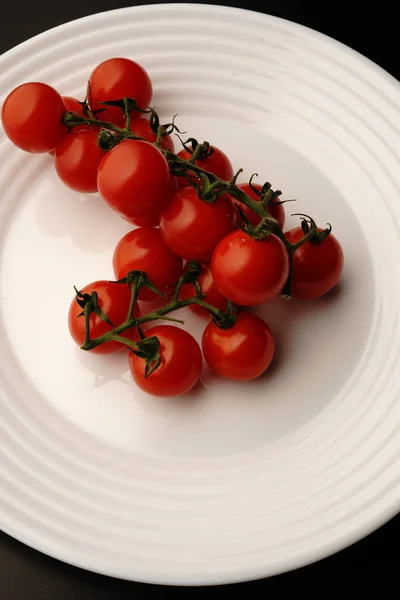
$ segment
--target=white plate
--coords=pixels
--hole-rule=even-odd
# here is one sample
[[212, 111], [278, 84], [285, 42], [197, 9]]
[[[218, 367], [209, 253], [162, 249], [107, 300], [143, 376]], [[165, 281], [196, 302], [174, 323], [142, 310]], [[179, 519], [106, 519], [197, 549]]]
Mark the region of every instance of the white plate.
[[[309, 563], [358, 540], [395, 514], [399, 507], [399, 370], [400, 86], [390, 76], [351, 50], [315, 32], [269, 16], [228, 8], [183, 4], [145, 6], [92, 16], [49, 31], [6, 53], [0, 60], [0, 98], [23, 81], [43, 80], [67, 94], [81, 96], [90, 71], [102, 59], [120, 55], [134, 58], [148, 69], [155, 85], [155, 103], [164, 118], [178, 112], [181, 128], [228, 151], [234, 163], [282, 188], [286, 198], [298, 197], [294, 212], [310, 212], [321, 224], [330, 221], [345, 251], [345, 270], [339, 290], [317, 303], [274, 301], [262, 311], [276, 334], [279, 349], [275, 365], [266, 376], [247, 386], [216, 380], [205, 370], [202, 384], [184, 400], [157, 400], [139, 393], [130, 382], [124, 357], [100, 359], [77, 350], [68, 336], [66, 317], [73, 285], [111, 276], [111, 249], [128, 227], [96, 197], [82, 197], [66, 189], [55, 177], [50, 156], [31, 156], [18, 151], [0, 134], [1, 331], [1, 439], [2, 479], [1, 524], [6, 532], [42, 551], [70, 563], [110, 575], [149, 582], [176, 584], [224, 583], [266, 576]], [[189, 319], [190, 328], [200, 335], [202, 322]]]

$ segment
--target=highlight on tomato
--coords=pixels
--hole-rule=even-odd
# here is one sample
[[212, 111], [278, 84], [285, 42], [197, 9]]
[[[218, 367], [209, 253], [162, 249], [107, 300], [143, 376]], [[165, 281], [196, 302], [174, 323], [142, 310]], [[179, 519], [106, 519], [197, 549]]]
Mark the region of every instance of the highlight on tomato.
[[[119, 100], [125, 97], [130, 98], [135, 100], [139, 108], [144, 109], [150, 105], [152, 97], [152, 85], [151, 80], [146, 70], [140, 65], [134, 61], [127, 58], [116, 57], [108, 59], [99, 64], [93, 71], [89, 79], [89, 99], [92, 111], [106, 109], [101, 114], [101, 119], [122, 126], [126, 123], [123, 113], [120, 108], [112, 106], [105, 106], [102, 102]], [[131, 111], [131, 119], [140, 118], [140, 112]]]
[[217, 244], [223, 237], [235, 229], [233, 218], [233, 207], [227, 195], [220, 196], [213, 202], [207, 202], [199, 198], [195, 188], [189, 186], [178, 190], [174, 193], [167, 206], [161, 213], [160, 226], [161, 233], [167, 245], [178, 255], [188, 260], [206, 261], [210, 259]]
[[147, 218], [160, 213], [168, 204], [173, 190], [168, 164], [162, 153], [153, 145], [146, 141], [126, 140], [117, 145], [106, 153], [99, 166], [97, 182], [99, 192], [109, 206], [126, 218], [133, 220]]
[[[301, 299], [315, 299], [324, 295], [334, 288], [340, 278], [343, 268], [344, 260], [343, 251], [340, 244], [336, 238], [331, 233], [322, 241], [318, 241], [318, 239], [307, 241], [294, 252], [293, 259], [291, 290], [293, 297]], [[296, 227], [285, 233], [287, 240], [292, 244], [296, 244], [304, 235], [302, 227]], [[319, 228], [318, 232], [324, 231]]]
[[236, 230], [221, 240], [213, 253], [211, 264], [212, 277], [220, 293], [237, 304], [244, 306], [255, 306], [263, 303], [278, 295], [281, 291], [288, 277], [289, 271], [289, 258], [288, 253], [282, 241], [272, 233], [262, 240], [255, 240], [246, 233], [240, 230]]
[[55, 167], [58, 175], [65, 184], [72, 189], [81, 193], [94, 193], [98, 191], [97, 182], [98, 168], [106, 153], [97, 144], [98, 131], [89, 129], [72, 130], [63, 140], [57, 148], [55, 154]]
[[268, 368], [274, 355], [275, 343], [270, 328], [262, 319], [255, 315], [243, 312], [238, 314], [235, 324], [231, 328], [221, 329], [213, 320], [208, 324], [203, 334], [202, 341], [202, 348], [205, 361], [214, 372], [221, 377], [232, 380], [245, 381], [257, 378]]
[[45, 153], [54, 150], [67, 134], [67, 128], [63, 125], [62, 120], [65, 109], [63, 98], [54, 88], [44, 83], [35, 82], [21, 84], [9, 94], [3, 104], [1, 114], [2, 125], [6, 134], [13, 144], [26, 152], [37, 153]]

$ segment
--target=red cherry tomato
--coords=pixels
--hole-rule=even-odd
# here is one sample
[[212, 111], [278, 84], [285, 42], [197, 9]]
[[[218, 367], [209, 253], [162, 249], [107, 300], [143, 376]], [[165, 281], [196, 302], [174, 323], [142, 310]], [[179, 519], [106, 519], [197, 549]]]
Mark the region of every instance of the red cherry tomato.
[[[65, 108], [65, 110], [79, 114], [80, 116], [84, 117], [82, 106], [78, 100], [72, 97], [67, 96], [63, 96], [63, 100]], [[90, 125], [84, 125], [84, 124], [73, 128], [74, 133], [79, 130], [86, 129], [86, 130], [90, 129]], [[55, 155], [56, 148], [50, 151], [50, 155]]]
[[167, 205], [171, 196], [171, 178], [167, 161], [158, 149], [148, 142], [131, 140], [127, 140], [117, 145], [105, 155], [99, 167], [97, 183], [100, 194], [109, 205], [123, 216], [129, 219], [137, 219], [148, 218], [157, 214]]
[[235, 228], [233, 220], [233, 208], [232, 204], [227, 196], [220, 196], [214, 203], [208, 203], [198, 198], [196, 190], [192, 187], [187, 187], [178, 190], [172, 197], [168, 205], [161, 215], [160, 227], [162, 235], [168, 246], [177, 254], [188, 260], [206, 261], [210, 259], [217, 244], [221, 239]]
[[76, 131], [74, 129], [70, 134], [66, 136], [56, 150], [55, 157], [55, 166], [57, 173], [62, 181], [69, 187], [74, 190], [83, 193], [93, 193], [97, 192], [97, 177], [99, 165], [105, 156], [105, 152], [99, 148], [97, 142], [98, 130], [80, 129]]
[[[211, 269], [209, 264], [204, 264], [202, 267], [202, 272], [199, 278], [199, 282], [202, 293], [205, 294], [203, 301], [208, 303], [225, 312], [227, 304], [227, 299], [220, 293], [215, 284], [212, 277]], [[180, 298], [184, 300], [192, 297], [196, 295], [194, 286], [191, 284], [184, 284], [181, 289]], [[188, 306], [188, 308], [193, 312], [201, 316], [211, 317], [210, 313], [205, 309], [195, 304]]]
[[240, 230], [236, 230], [221, 240], [214, 252], [211, 263], [212, 275], [217, 287], [222, 294], [237, 304], [245, 306], [254, 306], [264, 303], [280, 293], [288, 277], [289, 269], [289, 260], [287, 251], [283, 243], [279, 238], [272, 234], [258, 242]]
[[[148, 119], [142, 117], [131, 122], [131, 129], [134, 134], [139, 136], [145, 138], [148, 142], [153, 143], [156, 141], [157, 137], [152, 130]], [[161, 138], [161, 147], [165, 150], [171, 149], [170, 150], [174, 151], [174, 141], [170, 135], [166, 135]]]
[[[107, 281], [96, 281], [84, 287], [81, 291], [85, 294], [91, 294], [94, 290], [98, 295], [98, 303], [100, 308], [107, 316], [114, 326], [120, 325], [125, 321], [129, 308], [131, 293], [128, 286]], [[71, 304], [68, 318], [70, 334], [76, 343], [81, 347], [84, 342], [84, 338], [85, 320], [83, 316], [77, 316], [83, 311], [74, 297]], [[90, 317], [90, 336], [93, 339], [108, 332], [112, 327], [104, 321], [97, 314], [92, 313]], [[90, 352], [101, 354], [106, 354], [118, 352], [125, 348], [120, 342], [110, 341], [102, 344], [94, 348]], [[138, 337], [136, 328], [126, 331], [122, 336], [133, 340]], [[136, 305], [134, 311], [134, 317], [140, 317], [140, 308]]]
[[[123, 217], [126, 221], [136, 226], [141, 227], [155, 227], [159, 225], [161, 216], [160, 213], [152, 213], [147, 216], [132, 218], [131, 219]], [[177, 187], [177, 178], [171, 175], [170, 182], [170, 196], [176, 191]]]
[[21, 85], [13, 90], [8, 96], [3, 104], [1, 116], [5, 133], [14, 144], [24, 151], [35, 153], [44, 153], [49, 152], [58, 146], [67, 133], [67, 129], [62, 122], [63, 115], [66, 111], [61, 95], [48, 84], [34, 82]]
[[[85, 116], [83, 112], [82, 106], [81, 104], [76, 98], [68, 96], [63, 96], [63, 100], [65, 107], [66, 111], [68, 111], [76, 113], [80, 116], [83, 117]], [[89, 125], [84, 125], [81, 127], [89, 128]]]
[[[231, 197], [231, 200], [236, 208], [238, 205], [249, 222], [255, 227], [260, 223], [261, 218], [248, 207], [239, 201]], [[271, 204], [266, 207], [271, 216], [279, 222], [281, 228], [283, 228], [285, 220], [285, 211], [282, 204]], [[258, 195], [253, 191], [248, 183], [237, 185], [241, 189], [252, 199], [258, 202], [261, 200]], [[239, 223], [243, 223], [239, 213], [236, 209], [236, 218]], [[261, 190], [261, 186], [257, 184], [252, 184], [256, 189]]]
[[[292, 296], [301, 299], [315, 299], [329, 292], [338, 282], [342, 272], [344, 259], [341, 245], [331, 233], [325, 240], [320, 243], [307, 242], [297, 249], [293, 257], [292, 290]], [[284, 233], [289, 242], [293, 244], [299, 241], [304, 235], [301, 226]]]
[[161, 363], [155, 371], [146, 378], [144, 377], [145, 365], [145, 360], [129, 352], [129, 365], [134, 381], [144, 391], [155, 396], [165, 397], [182, 395], [190, 390], [198, 381], [202, 367], [202, 359], [200, 347], [194, 338], [186, 331], [174, 326], [163, 325], [150, 328], [146, 332], [146, 337], [156, 336], [159, 340]]
[[261, 375], [269, 366], [273, 357], [275, 345], [271, 331], [265, 322], [255, 315], [248, 313], [239, 313], [235, 324], [230, 329], [220, 329], [214, 322], [210, 322], [203, 333], [202, 342], [202, 348], [205, 360], [212, 370], [218, 375], [224, 378], [242, 381], [251, 380]]
[[[113, 265], [116, 278], [121, 280], [131, 270], [145, 271], [153, 285], [161, 292], [165, 294], [171, 291], [172, 286], [177, 282], [183, 271], [183, 264], [182, 259], [172, 252], [167, 246], [161, 237], [160, 230], [155, 228], [138, 228], [124, 235], [116, 246], [113, 257]], [[156, 294], [147, 288], [142, 288], [139, 296], [140, 300], [149, 301], [155, 299]]]
[[[220, 150], [216, 147], [212, 146], [214, 151], [212, 155], [206, 158], [196, 160], [195, 164], [202, 169], [212, 173], [224, 181], [228, 181], [232, 179], [233, 175], [233, 169], [229, 158]], [[184, 160], [188, 160], [191, 158], [191, 154], [187, 150], [183, 149], [177, 155]], [[189, 184], [185, 177], [178, 177], [179, 187], [185, 187]]]
[[[90, 102], [92, 111], [107, 108], [100, 116], [101, 120], [111, 122], [118, 125], [124, 124], [125, 120], [122, 111], [119, 107], [106, 107], [99, 103], [103, 101], [117, 100], [127, 97], [135, 99], [138, 107], [144, 109], [150, 104], [152, 96], [152, 84], [149, 76], [145, 69], [135, 62], [129, 59], [123, 58], [111, 58], [103, 62], [96, 67], [92, 73], [89, 80], [90, 92]], [[140, 117], [140, 113], [132, 110], [131, 115], [132, 119]]]

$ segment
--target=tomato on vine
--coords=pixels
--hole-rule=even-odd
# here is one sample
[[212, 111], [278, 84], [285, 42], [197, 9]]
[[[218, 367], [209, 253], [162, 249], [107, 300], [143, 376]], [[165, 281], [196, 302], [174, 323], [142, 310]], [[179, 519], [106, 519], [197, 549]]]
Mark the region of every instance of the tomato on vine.
[[149, 376], [145, 378], [145, 359], [129, 352], [129, 365], [135, 383], [144, 391], [155, 396], [165, 397], [182, 395], [192, 389], [200, 377], [202, 366], [202, 357], [200, 347], [194, 338], [186, 331], [177, 327], [168, 325], [153, 326], [146, 331], [146, 337], [155, 336], [159, 340], [160, 346], [159, 351], [161, 363]]
[[[212, 276], [210, 264], [203, 264], [201, 273], [198, 280], [201, 291], [205, 296], [203, 301], [222, 311], [225, 311], [227, 306], [227, 300], [219, 291], [216, 286]], [[189, 299], [195, 295], [195, 287], [191, 284], [184, 284], [181, 289], [180, 296], [181, 300]], [[193, 304], [188, 307], [191, 311], [200, 316], [206, 316], [211, 319], [211, 316], [208, 311], [197, 304]]]
[[273, 336], [267, 324], [257, 316], [252, 314], [243, 312], [238, 314], [235, 324], [231, 328], [221, 329], [213, 320], [208, 324], [203, 334], [202, 341], [202, 348], [205, 361], [216, 374], [224, 378], [241, 381], [252, 380], [259, 376], [267, 369], [271, 362], [274, 354], [275, 345]]
[[261, 304], [278, 295], [281, 291], [288, 277], [289, 271], [289, 258], [288, 253], [282, 241], [274, 233], [261, 240], [255, 240], [241, 230], [236, 230], [221, 240], [217, 246], [212, 257], [211, 268], [213, 279], [220, 293], [239, 305], [248, 306], [253, 306]]
[[[261, 217], [243, 203], [231, 196], [231, 200], [235, 207], [239, 207], [247, 220], [254, 228], [261, 222]], [[285, 212], [283, 204], [277, 204], [275, 200], [275, 203], [268, 204], [266, 207], [271, 217], [277, 220], [281, 228], [283, 228], [285, 220]], [[244, 183], [237, 186], [253, 200], [259, 202], [261, 197], [251, 188], [253, 187], [260, 192], [263, 187], [257, 184], [252, 184], [252, 187], [248, 183]], [[238, 210], [237, 211], [236, 218], [239, 223], [242, 224], [243, 220]]]
[[[136, 62], [126, 58], [112, 58], [104, 61], [95, 68], [89, 78], [89, 100], [92, 111], [106, 109], [101, 114], [101, 119], [119, 125], [123, 126], [125, 122], [124, 116], [120, 108], [112, 106], [106, 106], [100, 102], [119, 100], [125, 97], [127, 97], [135, 100], [139, 108], [144, 109], [150, 104], [152, 96], [152, 85], [151, 80], [146, 70]], [[140, 113], [132, 110], [131, 119], [139, 118]]]
[[[320, 242], [312, 240], [306, 242], [296, 250], [293, 256], [292, 279], [292, 296], [301, 299], [314, 299], [322, 296], [329, 292], [338, 282], [342, 272], [344, 259], [341, 246], [336, 238], [330, 233], [324, 240]], [[285, 233], [287, 239], [291, 244], [295, 244], [305, 235], [301, 227], [296, 227]], [[319, 229], [320, 233], [324, 230]]]
[[[183, 260], [172, 252], [162, 239], [159, 229], [143, 227], [135, 229], [124, 235], [115, 248], [113, 258], [114, 272], [117, 280], [124, 278], [129, 271], [137, 270], [146, 272], [152, 284], [162, 293], [166, 295], [173, 291], [173, 287], [177, 282], [183, 271]], [[142, 288], [138, 299], [146, 301], [154, 300], [157, 295], [150, 289]]]
[[161, 212], [160, 229], [163, 237], [168, 246], [178, 255], [188, 260], [206, 261], [210, 259], [217, 244], [221, 239], [235, 228], [233, 220], [233, 206], [229, 199], [226, 195], [219, 196], [215, 202], [207, 202], [198, 198], [197, 192], [192, 186], [183, 188], [175, 192], [166, 208]]
[[[89, 295], [96, 291], [98, 298], [98, 307], [108, 318], [112, 325], [103, 320], [99, 315], [93, 312], [90, 315], [90, 335], [92, 339], [100, 336], [112, 330], [114, 326], [119, 326], [125, 321], [128, 311], [131, 297], [131, 293], [128, 286], [102, 280], [91, 283], [80, 290], [80, 296]], [[85, 335], [85, 319], [82, 313], [82, 307], [77, 301], [76, 297], [72, 300], [69, 311], [68, 321], [70, 333], [75, 342], [80, 346], [83, 346]], [[98, 354], [106, 354], [118, 352], [124, 349], [124, 346], [118, 342], [111, 340], [93, 348], [91, 351]], [[133, 340], [139, 336], [136, 328], [125, 332], [123, 336]], [[140, 317], [140, 308], [135, 304], [134, 313], [134, 317]]]
[[106, 153], [98, 146], [97, 141], [98, 131], [89, 129], [79, 129], [73, 131], [63, 139], [61, 143], [57, 148], [55, 154], [55, 166], [57, 173], [62, 181], [70, 188], [81, 193], [93, 193], [98, 192], [97, 181], [98, 168]]
[[[214, 146], [209, 147], [214, 151], [209, 156], [195, 160], [195, 165], [208, 172], [211, 172], [219, 178], [225, 181], [230, 181], [233, 176], [233, 168], [231, 162], [224, 152]], [[186, 161], [190, 160], [192, 155], [188, 150], [183, 149], [178, 153], [178, 157]], [[179, 187], [186, 187], [188, 184], [186, 177], [182, 176], [183, 177], [178, 177]], [[191, 147], [188, 148], [192, 151]]]
[[[145, 138], [148, 142], [152, 143], [156, 142], [157, 136], [153, 131], [150, 124], [149, 120], [143, 117], [142, 117], [131, 122], [131, 129], [134, 134], [141, 137]], [[174, 151], [174, 142], [171, 135], [165, 135], [161, 137], [160, 145], [162, 149], [166, 150], [170, 149], [170, 150]]]
[[2, 123], [6, 134], [13, 143], [22, 150], [33, 153], [48, 153], [58, 146], [67, 133], [67, 129], [61, 121], [65, 110], [63, 99], [55, 89], [45, 83], [33, 82], [23, 84], [14, 89], [7, 97], [3, 104], [1, 114]]
[[153, 145], [148, 142], [133, 140], [125, 140], [106, 153], [99, 166], [97, 182], [99, 192], [105, 201], [115, 210], [128, 219], [140, 219], [152, 217], [160, 212], [169, 202], [173, 188], [168, 163], [160, 151]]

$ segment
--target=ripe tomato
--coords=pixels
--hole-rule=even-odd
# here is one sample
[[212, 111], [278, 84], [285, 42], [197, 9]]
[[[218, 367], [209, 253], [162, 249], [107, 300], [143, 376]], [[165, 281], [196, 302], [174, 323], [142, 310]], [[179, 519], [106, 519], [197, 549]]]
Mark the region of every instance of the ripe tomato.
[[116, 146], [105, 155], [99, 167], [97, 181], [99, 192], [107, 203], [115, 210], [129, 219], [147, 218], [161, 212], [170, 200], [171, 192], [171, 178], [167, 161], [159, 150], [148, 142], [131, 140], [126, 140]]
[[[141, 137], [145, 138], [148, 142], [153, 143], [156, 141], [157, 137], [152, 130], [148, 119], [142, 117], [131, 122], [131, 129], [133, 133]], [[169, 149], [174, 151], [174, 141], [170, 135], [166, 135], [161, 138], [161, 147], [165, 150]]]
[[99, 166], [106, 153], [98, 147], [97, 141], [98, 131], [89, 129], [78, 129], [77, 131], [73, 130], [70, 134], [66, 136], [56, 150], [55, 157], [55, 166], [57, 173], [62, 181], [69, 187], [74, 190], [83, 193], [92, 193], [97, 192], [97, 175]]
[[[111, 122], [118, 125], [124, 125], [125, 119], [121, 109], [117, 107], [106, 107], [99, 103], [103, 101], [117, 100], [127, 97], [135, 99], [138, 107], [144, 109], [150, 104], [152, 96], [152, 84], [149, 76], [145, 69], [135, 62], [129, 59], [123, 58], [111, 58], [103, 62], [96, 67], [92, 73], [89, 80], [90, 92], [90, 102], [92, 111], [107, 108], [100, 116], [101, 120]], [[132, 111], [131, 118], [139, 118], [140, 113], [136, 111]]]
[[[146, 272], [150, 280], [157, 289], [165, 294], [171, 291], [172, 286], [177, 282], [182, 273], [183, 267], [182, 259], [172, 252], [162, 239], [159, 229], [143, 227], [129, 232], [118, 242], [113, 255], [113, 265], [116, 278], [121, 280], [130, 270], [138, 270]], [[153, 300], [157, 296], [154, 292], [146, 288], [142, 288], [139, 298], [145, 301]]]
[[[84, 117], [82, 106], [78, 100], [72, 97], [67, 96], [63, 96], [63, 100], [66, 112], [67, 111], [76, 113], [83, 117]], [[84, 124], [73, 128], [74, 133], [79, 130], [86, 129], [86, 130], [90, 129], [90, 126]], [[56, 148], [50, 151], [50, 155], [55, 155]]]
[[235, 228], [233, 220], [233, 207], [227, 195], [221, 196], [213, 203], [208, 203], [198, 198], [196, 190], [190, 186], [178, 190], [172, 197], [167, 207], [161, 214], [160, 227], [163, 238], [169, 247], [177, 254], [188, 260], [206, 261], [210, 259], [217, 244], [221, 239]]
[[[85, 294], [91, 294], [94, 290], [98, 295], [98, 303], [100, 308], [107, 316], [114, 326], [118, 326], [125, 321], [129, 308], [131, 293], [128, 286], [107, 281], [96, 281], [84, 287], [81, 291]], [[75, 298], [71, 302], [68, 319], [70, 334], [76, 343], [81, 347], [84, 342], [84, 338], [85, 320], [83, 316], [78, 317], [82, 310]], [[92, 313], [90, 317], [90, 336], [93, 339], [109, 331], [112, 327], [104, 321], [97, 314]], [[99, 354], [105, 354], [119, 352], [125, 348], [121, 343], [113, 341], [109, 341], [98, 346], [90, 351]], [[122, 336], [133, 340], [138, 337], [136, 328], [125, 332]], [[140, 308], [136, 305], [134, 311], [134, 316], [140, 317]]]
[[[307, 242], [297, 249], [293, 257], [292, 288], [292, 296], [301, 299], [315, 299], [329, 292], [337, 283], [342, 272], [344, 259], [341, 245], [331, 233], [325, 240], [320, 243]], [[293, 244], [299, 241], [304, 235], [301, 227], [297, 227], [285, 233], [285, 235], [289, 242]]]
[[236, 230], [221, 240], [214, 252], [211, 263], [212, 275], [217, 287], [222, 294], [237, 304], [245, 306], [254, 306], [264, 303], [280, 293], [287, 279], [289, 271], [289, 259], [287, 251], [283, 243], [279, 238], [272, 234], [258, 242], [240, 230]]
[[55, 89], [44, 83], [33, 82], [23, 84], [13, 90], [8, 96], [3, 104], [1, 117], [3, 126], [6, 134], [13, 143], [24, 151], [35, 153], [42, 153], [49, 152], [58, 146], [67, 133], [67, 129], [62, 122], [62, 117], [66, 110], [61, 96]]
[[[63, 96], [63, 100], [65, 107], [66, 111], [68, 111], [76, 113], [80, 116], [83, 117], [85, 116], [83, 112], [82, 106], [79, 101], [75, 98], [68, 96]], [[89, 128], [89, 125], [82, 125], [82, 127], [87, 128]]]
[[210, 367], [217, 375], [229, 379], [243, 381], [254, 379], [263, 373], [269, 366], [273, 357], [275, 345], [271, 331], [265, 322], [255, 315], [248, 313], [239, 313], [235, 324], [230, 329], [220, 329], [214, 322], [210, 322], [203, 333], [202, 342], [202, 348], [205, 360]]
[[[212, 173], [224, 181], [228, 181], [232, 179], [233, 175], [233, 169], [229, 158], [220, 150], [216, 147], [212, 146], [214, 151], [212, 155], [206, 158], [194, 161], [196, 165], [204, 170]], [[183, 148], [178, 154], [179, 157], [185, 160], [189, 160], [191, 158], [191, 154]], [[186, 177], [178, 177], [179, 187], [186, 187], [188, 184]]]
[[186, 331], [174, 326], [163, 325], [150, 328], [146, 332], [146, 337], [156, 336], [159, 340], [161, 363], [155, 371], [146, 378], [144, 377], [145, 365], [145, 360], [129, 352], [129, 365], [134, 381], [144, 391], [155, 396], [165, 397], [182, 395], [190, 390], [198, 381], [202, 367], [202, 357], [200, 347], [194, 338]]
[[[208, 264], [202, 264], [202, 272], [199, 278], [199, 282], [202, 293], [205, 294], [203, 301], [208, 303], [223, 311], [226, 311], [227, 300], [219, 291], [216, 286], [212, 277], [210, 265]], [[191, 284], [184, 284], [181, 289], [180, 298], [184, 300], [193, 297], [195, 294], [195, 287]], [[210, 313], [205, 309], [195, 304], [194, 304], [187, 307], [193, 312], [201, 316], [211, 317]]]
[[[235, 207], [239, 206], [250, 224], [256, 227], [260, 221], [260, 217], [244, 204], [232, 197], [230, 198]], [[283, 205], [272, 205], [267, 206], [268, 211], [272, 217], [278, 221], [282, 229], [285, 221], [285, 211]], [[244, 183], [237, 186], [242, 190], [252, 199], [258, 202], [261, 200], [258, 195], [253, 191], [248, 183]], [[235, 211], [238, 222], [242, 223], [239, 211]], [[261, 190], [261, 186], [257, 184], [252, 184], [256, 189]]]

